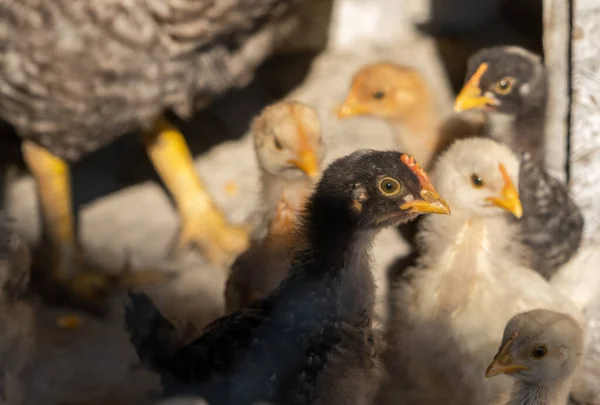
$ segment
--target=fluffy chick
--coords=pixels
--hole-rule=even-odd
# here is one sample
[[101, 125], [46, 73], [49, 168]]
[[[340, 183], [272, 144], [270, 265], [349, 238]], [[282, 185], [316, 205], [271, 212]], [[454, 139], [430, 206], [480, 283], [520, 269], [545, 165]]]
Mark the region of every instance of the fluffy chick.
[[458, 141], [438, 159], [434, 174], [434, 182], [445, 196], [452, 210], [452, 216], [441, 219], [430, 217], [422, 221], [418, 237], [421, 251], [417, 266], [408, 270], [393, 288], [392, 324], [389, 338], [392, 349], [391, 375], [407, 376], [415, 388], [407, 397], [415, 399], [415, 404], [433, 394], [445, 395], [448, 403], [477, 404], [487, 403], [506, 388], [507, 380], [486, 381], [481, 372], [497, 349], [497, 338], [510, 318], [518, 313], [535, 308], [544, 308], [565, 312], [582, 321], [582, 314], [569, 299], [562, 295], [536, 272], [521, 265], [521, 246], [507, 211], [518, 217], [523, 213], [517, 190], [519, 163], [514, 153], [507, 147], [489, 139], [474, 138]]
[[20, 373], [27, 363], [33, 346], [34, 324], [33, 313], [30, 305], [22, 299], [28, 286], [30, 271], [30, 257], [29, 250], [18, 235], [14, 231], [6, 214], [0, 210], [0, 360], [0, 393], [3, 404], [14, 405], [22, 403], [22, 391], [20, 387]]
[[535, 162], [544, 168], [545, 153], [544, 140], [545, 118], [547, 102], [547, 74], [540, 57], [522, 48], [514, 46], [500, 46], [482, 49], [468, 59], [465, 84], [455, 102], [455, 112], [477, 109], [487, 111], [486, 134], [499, 141], [508, 145], [513, 150], [519, 152], [530, 152]]
[[261, 179], [261, 197], [258, 207], [259, 223], [253, 234], [250, 247], [238, 257], [232, 266], [225, 290], [226, 312], [248, 306], [251, 302], [261, 299], [274, 289], [285, 276], [293, 248], [297, 247], [299, 242], [296, 227], [298, 217], [320, 174], [320, 165], [325, 154], [325, 150], [318, 113], [312, 107], [295, 101], [278, 103], [266, 108], [254, 121], [252, 127], [255, 148]]
[[429, 86], [425, 78], [417, 69], [388, 62], [378, 62], [361, 68], [353, 77], [350, 88], [345, 100], [337, 111], [338, 118], [343, 119], [362, 116], [368, 116], [382, 119], [390, 125], [398, 148], [414, 155], [423, 167], [428, 169], [437, 155], [456, 139], [478, 135], [484, 132], [483, 115], [475, 112], [470, 114], [458, 115], [443, 118], [435, 103], [435, 93]]
[[455, 112], [485, 112], [486, 119], [484, 134], [508, 145], [513, 151], [524, 154], [520, 177], [525, 215], [522, 226], [524, 242], [532, 249], [532, 267], [548, 279], [576, 253], [581, 243], [584, 221], [579, 209], [568, 193], [566, 186], [545, 172], [545, 129], [547, 98], [547, 73], [540, 57], [522, 48], [513, 46], [498, 46], [484, 49], [469, 57], [465, 83], [455, 102]]
[[211, 404], [250, 404], [260, 401], [282, 404], [370, 404], [379, 379], [378, 335], [373, 328], [374, 300], [374, 282], [370, 267], [370, 251], [376, 235], [383, 228], [413, 219], [422, 213], [449, 214], [448, 207], [432, 186], [425, 173], [408, 155], [395, 152], [360, 150], [334, 161], [326, 170], [308, 202], [301, 225], [307, 246], [295, 255], [286, 278], [269, 296], [246, 309], [238, 310], [215, 321], [202, 336], [179, 350], [172, 352], [162, 340], [169, 334], [169, 326], [160, 320], [160, 313], [151, 309], [152, 303], [144, 294], [131, 294], [131, 303], [126, 309], [126, 324], [139, 357], [162, 377], [163, 390], [169, 395], [200, 395]]
[[584, 350], [584, 332], [578, 323], [569, 315], [542, 309], [537, 309], [516, 315], [506, 325], [499, 351], [486, 371], [485, 376], [489, 378], [502, 374], [510, 375], [514, 380], [512, 392], [508, 397], [498, 400], [497, 405], [566, 405], [574, 374], [582, 359]]

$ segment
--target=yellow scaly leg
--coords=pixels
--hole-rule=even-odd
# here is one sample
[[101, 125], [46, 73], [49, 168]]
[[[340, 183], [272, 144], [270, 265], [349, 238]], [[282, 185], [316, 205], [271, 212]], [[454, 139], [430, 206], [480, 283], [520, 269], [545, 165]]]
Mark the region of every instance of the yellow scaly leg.
[[104, 312], [104, 301], [109, 285], [113, 283], [108, 277], [99, 272], [82, 272], [83, 265], [79, 248], [75, 236], [74, 218], [71, 203], [71, 187], [70, 170], [66, 162], [50, 153], [46, 148], [29, 141], [24, 141], [22, 147], [24, 158], [35, 179], [43, 217], [45, 231], [48, 236], [52, 251], [50, 276], [45, 278], [53, 287], [51, 293], [59, 299], [95, 312]]
[[181, 223], [181, 232], [178, 244], [179, 250], [190, 244], [197, 246], [214, 264], [228, 265], [237, 254], [248, 247], [248, 229], [244, 227], [235, 227], [229, 224], [205, 189], [204, 185], [194, 169], [192, 157], [182, 134], [164, 119], [159, 119], [152, 131], [143, 134], [143, 140], [150, 158], [159, 175], [173, 197], [177, 206]]

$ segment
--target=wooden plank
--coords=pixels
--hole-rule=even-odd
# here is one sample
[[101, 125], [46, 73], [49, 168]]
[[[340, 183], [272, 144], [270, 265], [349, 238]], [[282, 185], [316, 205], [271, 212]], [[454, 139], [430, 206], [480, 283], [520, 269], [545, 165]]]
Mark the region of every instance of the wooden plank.
[[568, 124], [567, 120], [569, 109], [569, 47], [570, 17], [569, 4], [563, 0], [544, 0], [544, 35], [543, 39], [544, 47], [544, 60], [547, 67], [549, 80], [548, 107], [546, 123], [546, 166], [552, 174], [563, 181], [567, 181], [567, 171]]
[[600, 7], [596, 0], [573, 0], [572, 46], [572, 97], [570, 135], [570, 178], [571, 192], [583, 211], [586, 222], [584, 240], [585, 244], [600, 243], [600, 40]]

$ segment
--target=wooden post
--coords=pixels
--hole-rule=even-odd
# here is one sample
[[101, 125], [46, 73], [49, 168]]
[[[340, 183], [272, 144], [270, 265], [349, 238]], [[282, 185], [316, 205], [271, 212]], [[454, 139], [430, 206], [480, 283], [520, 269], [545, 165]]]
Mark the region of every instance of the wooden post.
[[584, 244], [600, 244], [600, 39], [600, 8], [596, 0], [570, 0], [572, 4], [571, 39], [571, 84], [572, 90], [571, 99], [570, 146], [569, 161], [571, 193], [583, 211], [585, 219]]

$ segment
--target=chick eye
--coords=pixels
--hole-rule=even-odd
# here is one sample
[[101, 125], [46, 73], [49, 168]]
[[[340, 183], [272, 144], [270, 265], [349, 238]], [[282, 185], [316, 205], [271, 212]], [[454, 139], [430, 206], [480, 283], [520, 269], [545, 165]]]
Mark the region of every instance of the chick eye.
[[373, 98], [377, 100], [380, 100], [384, 98], [385, 96], [385, 92], [382, 90], [378, 90], [373, 93]]
[[504, 95], [510, 93], [512, 89], [514, 83], [514, 79], [510, 77], [505, 77], [498, 81], [495, 85], [495, 91], [500, 94]]
[[401, 189], [401, 185], [398, 181], [394, 179], [389, 177], [385, 177], [380, 181], [379, 186], [379, 187], [381, 191], [384, 195], [391, 196], [399, 193]]
[[483, 187], [484, 183], [484, 181], [482, 177], [476, 174], [473, 174], [471, 177], [471, 181], [473, 186], [477, 188]]
[[276, 136], [275, 138], [274, 136], [274, 143], [275, 147], [279, 150], [282, 150], [283, 149], [283, 145], [281, 143]]
[[532, 356], [535, 358], [543, 358], [547, 353], [547, 348], [544, 346], [536, 346], [532, 351]]

